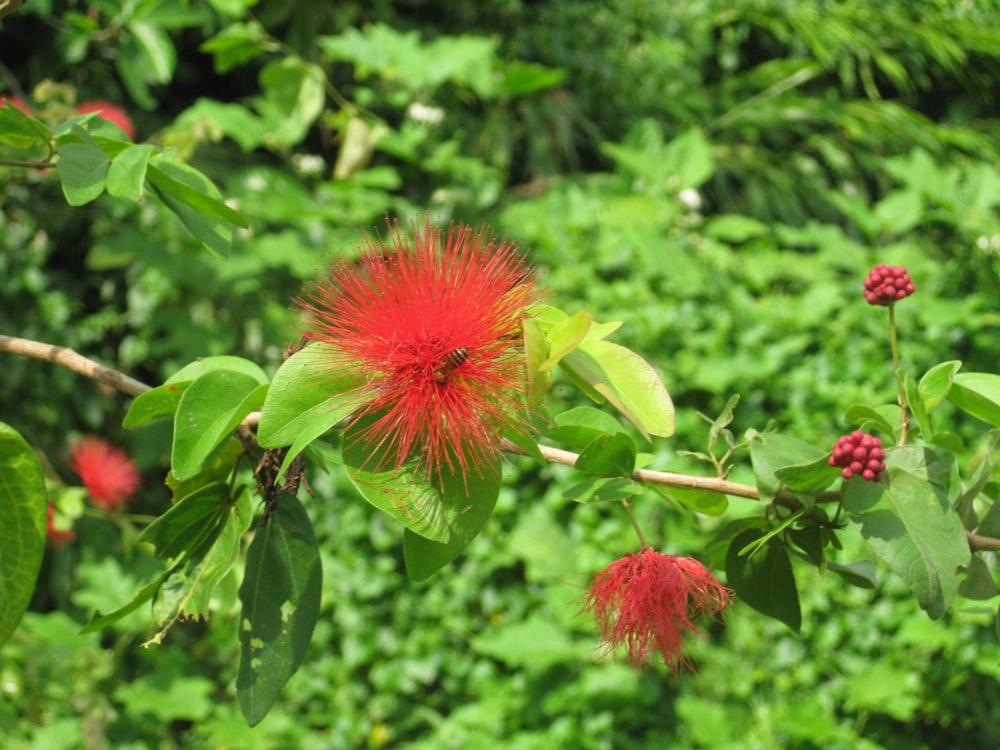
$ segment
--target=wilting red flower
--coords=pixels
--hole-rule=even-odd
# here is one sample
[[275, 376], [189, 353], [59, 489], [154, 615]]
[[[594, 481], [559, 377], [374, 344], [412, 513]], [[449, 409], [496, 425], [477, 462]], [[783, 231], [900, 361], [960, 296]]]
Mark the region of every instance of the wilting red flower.
[[446, 468], [465, 472], [471, 467], [481, 472], [496, 453], [502, 428], [526, 423], [523, 399], [525, 376], [523, 356], [517, 357], [522, 319], [539, 296], [530, 271], [507, 241], [496, 241], [485, 227], [477, 231], [464, 225], [450, 227], [446, 236], [427, 221], [404, 236], [399, 224], [390, 225], [390, 240], [367, 238], [360, 259], [337, 262], [307, 288], [297, 303], [308, 315], [306, 338], [332, 345], [331, 372], [359, 371], [369, 385], [354, 418], [373, 418], [362, 434], [365, 441], [384, 450], [396, 470], [415, 455], [430, 474]]
[[683, 652], [684, 640], [687, 633], [702, 634], [694, 623], [705, 614], [716, 616], [731, 602], [732, 593], [718, 582], [702, 564], [692, 558], [661, 554], [647, 547], [640, 552], [626, 555], [595, 576], [583, 609], [594, 617], [610, 650], [627, 649], [629, 661], [634, 668], [649, 664], [655, 651], [660, 653], [666, 665], [676, 674], [680, 668], [692, 666]]
[[98, 116], [116, 125], [131, 139], [135, 140], [135, 129], [132, 120], [125, 110], [104, 100], [81, 102], [76, 108], [77, 114], [86, 114], [97, 111]]
[[72, 460], [71, 467], [81, 478], [95, 506], [108, 512], [116, 511], [132, 496], [141, 484], [140, 475], [135, 465], [125, 452], [96, 437], [86, 437], [71, 449]]
[[28, 104], [18, 97], [4, 95], [0, 95], [0, 107], [5, 107], [9, 105], [13, 106], [28, 116], [32, 116], [32, 112]]
[[47, 509], [47, 523], [46, 530], [48, 539], [53, 546], [62, 546], [72, 541], [76, 535], [72, 530], [59, 530], [54, 527], [53, 521], [55, 513], [55, 507], [50, 503]]

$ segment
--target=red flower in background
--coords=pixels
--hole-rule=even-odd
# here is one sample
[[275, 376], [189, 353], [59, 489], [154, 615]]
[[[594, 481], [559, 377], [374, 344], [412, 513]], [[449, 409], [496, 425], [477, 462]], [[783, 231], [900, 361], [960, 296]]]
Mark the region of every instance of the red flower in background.
[[632, 667], [649, 665], [654, 652], [660, 652], [665, 664], [674, 672], [691, 665], [683, 652], [684, 640], [687, 633], [701, 634], [694, 622], [706, 614], [714, 617], [730, 603], [732, 595], [702, 564], [691, 558], [661, 554], [647, 547], [640, 552], [626, 555], [595, 576], [583, 610], [593, 615], [601, 631], [603, 639], [611, 650], [626, 649]]
[[530, 271], [507, 241], [496, 242], [485, 227], [477, 231], [465, 225], [452, 226], [444, 239], [441, 230], [426, 223], [404, 236], [398, 224], [390, 226], [391, 241], [368, 238], [360, 259], [335, 263], [321, 278], [307, 287], [298, 303], [309, 316], [306, 337], [332, 345], [336, 352], [330, 363], [332, 370], [357, 369], [369, 380], [368, 397], [354, 417], [374, 416], [363, 438], [387, 450], [396, 470], [416, 452], [429, 474], [444, 469], [482, 469], [497, 452], [500, 432], [508, 425], [524, 425], [526, 414], [523, 402], [525, 375], [523, 356], [518, 355], [522, 319], [539, 296]]
[[28, 104], [18, 97], [4, 95], [0, 95], [0, 107], [13, 106], [18, 109], [23, 113], [29, 116], [34, 116]]
[[98, 116], [118, 126], [131, 140], [135, 140], [135, 129], [132, 120], [125, 110], [118, 106], [102, 100], [94, 100], [80, 103], [76, 108], [77, 114], [86, 114], [97, 111]]
[[72, 530], [57, 530], [54, 526], [53, 520], [55, 513], [55, 507], [50, 503], [47, 509], [47, 523], [46, 530], [48, 539], [53, 546], [62, 546], [72, 541], [76, 535]]
[[125, 452], [96, 437], [86, 437], [71, 449], [72, 460], [71, 467], [81, 478], [95, 506], [108, 512], [116, 511], [132, 496], [141, 484], [140, 475], [135, 465]]

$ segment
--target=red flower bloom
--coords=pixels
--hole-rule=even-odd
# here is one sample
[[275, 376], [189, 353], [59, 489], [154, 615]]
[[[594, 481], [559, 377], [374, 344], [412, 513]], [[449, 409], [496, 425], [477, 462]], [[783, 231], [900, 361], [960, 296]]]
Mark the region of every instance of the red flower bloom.
[[140, 475], [135, 465], [125, 452], [96, 437], [87, 437], [77, 444], [71, 450], [72, 458], [71, 467], [81, 478], [95, 506], [109, 512], [119, 509], [135, 492], [141, 484]]
[[97, 111], [98, 116], [118, 126], [131, 140], [135, 140], [135, 130], [133, 122], [125, 110], [118, 106], [102, 100], [81, 102], [76, 108], [77, 114], [86, 114]]
[[399, 225], [390, 225], [391, 242], [367, 237], [361, 258], [334, 263], [321, 278], [308, 286], [297, 303], [308, 315], [306, 338], [332, 345], [337, 353], [330, 363], [332, 370], [357, 369], [369, 382], [366, 398], [355, 413], [355, 420], [370, 415], [374, 420], [363, 432], [364, 439], [386, 450], [397, 470], [411, 456], [417, 456], [428, 472], [475, 468], [480, 471], [496, 453], [500, 433], [506, 425], [525, 425], [523, 356], [517, 357], [521, 320], [539, 296], [530, 272], [508, 241], [495, 241], [485, 227], [477, 231], [465, 225], [452, 226], [442, 244], [442, 231], [426, 222], [404, 237]]
[[55, 513], [55, 507], [50, 503], [47, 509], [47, 523], [46, 530], [48, 539], [53, 546], [62, 546], [72, 541], [76, 535], [72, 530], [58, 530], [54, 527], [53, 520]]
[[645, 666], [650, 662], [654, 651], [659, 651], [666, 665], [676, 674], [680, 668], [692, 666], [683, 652], [683, 641], [687, 633], [702, 634], [693, 622], [705, 614], [714, 616], [731, 602], [732, 593], [720, 584], [706, 568], [692, 558], [661, 554], [648, 547], [638, 553], [628, 554], [594, 577], [583, 611], [593, 615], [610, 650], [626, 647], [632, 667]]
[[28, 104], [18, 97], [4, 95], [0, 95], [0, 107], [5, 107], [9, 105], [13, 106], [26, 115], [33, 116], [31, 109]]

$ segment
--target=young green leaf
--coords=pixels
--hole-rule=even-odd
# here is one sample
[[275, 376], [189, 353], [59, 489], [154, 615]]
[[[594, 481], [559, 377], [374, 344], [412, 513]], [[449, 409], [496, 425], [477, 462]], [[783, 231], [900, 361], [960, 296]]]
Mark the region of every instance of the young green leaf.
[[994, 426], [1000, 426], [1000, 375], [990, 373], [972, 372], [970, 373], [959, 373], [954, 376], [952, 387], [947, 396], [948, 400], [971, 415]]

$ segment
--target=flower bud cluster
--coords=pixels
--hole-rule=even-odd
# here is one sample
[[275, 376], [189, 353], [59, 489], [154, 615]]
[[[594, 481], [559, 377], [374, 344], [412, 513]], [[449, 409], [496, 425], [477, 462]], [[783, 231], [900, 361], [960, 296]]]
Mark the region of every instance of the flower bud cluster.
[[829, 465], [842, 467], [841, 476], [848, 479], [856, 475], [867, 481], [879, 482], [885, 469], [884, 459], [886, 454], [880, 439], [860, 431], [855, 431], [849, 435], [841, 437], [833, 447]]
[[889, 266], [883, 263], [878, 263], [870, 272], [868, 276], [864, 281], [864, 289], [863, 294], [870, 305], [887, 306], [914, 293], [916, 288], [904, 266]]

